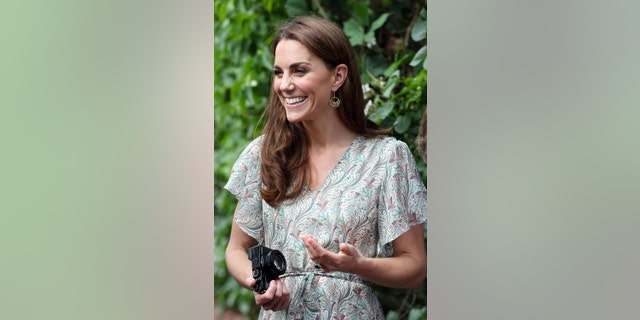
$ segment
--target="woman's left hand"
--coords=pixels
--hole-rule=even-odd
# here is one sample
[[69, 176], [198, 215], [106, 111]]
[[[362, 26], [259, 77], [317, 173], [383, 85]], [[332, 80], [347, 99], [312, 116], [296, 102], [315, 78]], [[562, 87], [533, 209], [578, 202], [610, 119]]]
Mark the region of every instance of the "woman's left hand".
[[309, 253], [311, 260], [320, 266], [324, 272], [334, 271], [338, 271], [354, 273], [358, 269], [358, 265], [364, 257], [359, 252], [355, 246], [345, 243], [339, 244], [339, 253], [334, 253], [322, 247], [314, 237], [309, 235], [304, 235], [300, 237]]

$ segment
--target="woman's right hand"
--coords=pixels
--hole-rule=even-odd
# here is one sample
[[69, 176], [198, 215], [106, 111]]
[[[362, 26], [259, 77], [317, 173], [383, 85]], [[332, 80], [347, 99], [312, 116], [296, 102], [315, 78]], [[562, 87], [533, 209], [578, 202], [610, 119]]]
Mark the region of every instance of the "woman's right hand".
[[[262, 307], [266, 310], [270, 310], [274, 311], [283, 310], [287, 308], [289, 304], [290, 292], [281, 279], [275, 279], [270, 282], [267, 290], [263, 294], [253, 291], [256, 304]], [[255, 286], [256, 282], [253, 277], [248, 277], [245, 282], [248, 287], [252, 288]]]

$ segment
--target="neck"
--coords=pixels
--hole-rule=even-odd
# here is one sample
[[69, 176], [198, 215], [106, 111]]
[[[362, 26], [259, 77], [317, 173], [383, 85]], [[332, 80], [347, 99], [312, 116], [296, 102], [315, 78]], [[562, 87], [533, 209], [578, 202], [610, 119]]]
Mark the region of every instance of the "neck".
[[339, 119], [334, 119], [336, 120], [320, 125], [319, 123], [311, 122], [305, 122], [304, 125], [307, 136], [309, 140], [311, 149], [321, 150], [333, 147], [341, 147], [350, 145], [357, 134], [346, 127]]

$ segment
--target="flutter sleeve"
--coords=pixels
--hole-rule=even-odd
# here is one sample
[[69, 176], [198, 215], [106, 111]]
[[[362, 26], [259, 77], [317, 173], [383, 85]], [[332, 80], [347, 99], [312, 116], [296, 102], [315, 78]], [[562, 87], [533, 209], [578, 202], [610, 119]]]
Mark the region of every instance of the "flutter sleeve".
[[261, 183], [260, 176], [260, 147], [262, 139], [261, 137], [252, 141], [243, 151], [234, 164], [228, 181], [224, 188], [234, 195], [238, 201], [238, 205], [234, 217], [234, 219], [242, 231], [260, 243], [263, 243], [264, 235], [263, 230], [262, 207], [262, 198], [260, 194]]
[[392, 255], [391, 242], [407, 231], [413, 226], [420, 224], [426, 224], [427, 218], [427, 191], [418, 172], [415, 161], [406, 143], [393, 139], [386, 139], [387, 143], [382, 154], [382, 161], [386, 161], [385, 173], [380, 194], [378, 216], [378, 232], [379, 236], [378, 249], [378, 256], [387, 257]]

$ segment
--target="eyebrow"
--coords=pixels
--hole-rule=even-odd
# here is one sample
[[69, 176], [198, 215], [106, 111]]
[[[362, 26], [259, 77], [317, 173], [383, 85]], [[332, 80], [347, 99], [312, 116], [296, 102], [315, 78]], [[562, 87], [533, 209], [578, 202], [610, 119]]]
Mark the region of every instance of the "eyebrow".
[[[311, 65], [311, 63], [307, 62], [295, 62], [290, 65], [289, 68], [294, 68], [298, 67], [302, 65]], [[281, 69], [281, 67], [277, 65], [274, 65], [273, 68], [276, 69]]]

